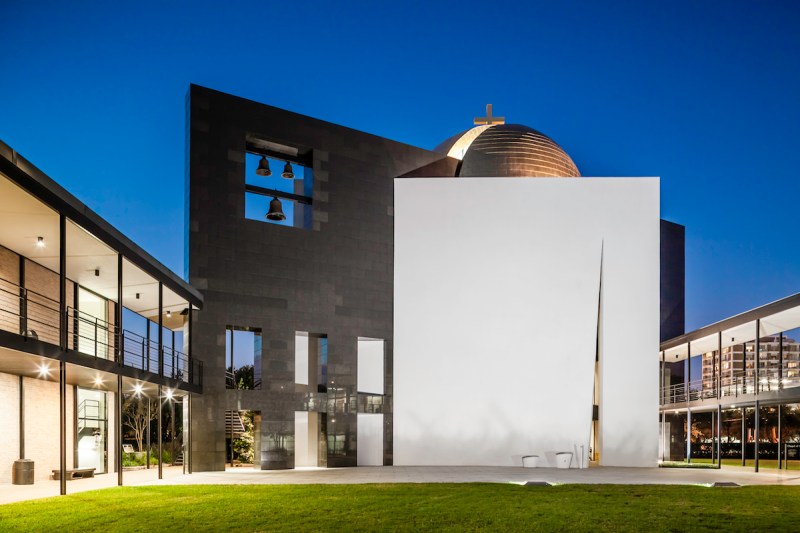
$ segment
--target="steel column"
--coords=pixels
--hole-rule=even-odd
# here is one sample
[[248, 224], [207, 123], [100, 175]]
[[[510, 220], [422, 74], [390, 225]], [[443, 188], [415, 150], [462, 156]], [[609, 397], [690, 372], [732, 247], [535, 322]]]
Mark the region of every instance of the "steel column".
[[162, 385], [159, 384], [157, 393], [158, 409], [157, 413], [158, 423], [157, 433], [158, 445], [158, 479], [163, 479], [162, 441], [163, 439], [162, 432], [163, 414], [162, 389]]
[[24, 407], [25, 403], [24, 394], [24, 378], [21, 374], [19, 377], [19, 459], [25, 459], [25, 424]]
[[717, 409], [717, 436], [718, 436], [716, 445], [717, 447], [717, 460], [718, 458], [717, 469], [721, 468], [721, 431], [722, 423], [721, 425], [722, 415], [722, 409], [721, 404], [718, 404]]
[[169, 399], [170, 405], [170, 426], [171, 448], [171, 466], [174, 466], [175, 456], [175, 420], [174, 422], [175, 414], [175, 401], [174, 397]]
[[[188, 413], [186, 425], [188, 434], [184, 447], [184, 463], [187, 467], [189, 474], [192, 474], [192, 399], [192, 395], [190, 392], [186, 397], [188, 400]], [[191, 308], [190, 310], [190, 316], [191, 314]]]
[[760, 420], [760, 402], [756, 399], [755, 405], [755, 409], [754, 416], [755, 420], [754, 425], [754, 452], [755, 468], [755, 472], [759, 472], [759, 442]]
[[[116, 448], [115, 459], [115, 465], [117, 472], [117, 481], [119, 487], [123, 485], [123, 460], [122, 434], [123, 416], [122, 405], [123, 399], [122, 378], [121, 374], [117, 374], [117, 392], [115, 400], [115, 428], [114, 426]], [[122, 334], [123, 328], [122, 320], [123, 298], [123, 258], [122, 254], [118, 254], [117, 269], [117, 280], [118, 284], [117, 291], [117, 304], [115, 310], [116, 342], [116, 357], [118, 366], [122, 366], [124, 362], [124, 348], [123, 346], [124, 338]]]
[[67, 451], [66, 428], [66, 413], [67, 409], [66, 402], [66, 362], [62, 359], [59, 363], [59, 388], [60, 412], [60, 494], [65, 496], [66, 492]]
[[117, 373], [117, 391], [115, 401], [115, 425], [114, 429], [115, 433], [116, 452], [115, 463], [117, 471], [117, 480], [118, 486], [123, 486], [122, 445], [122, 420], [123, 416], [122, 403], [122, 397], [123, 393], [122, 384], [122, 375]]
[[[67, 350], [66, 292], [66, 216], [61, 212], [59, 219], [59, 312], [60, 346], [63, 352]], [[60, 449], [60, 494], [66, 495], [67, 446], [66, 437], [66, 363], [63, 359], [59, 361], [59, 377], [60, 437], [59, 441]]]
[[783, 404], [778, 404], [777, 422], [778, 430], [777, 428], [778, 436], [778, 469], [781, 470], [783, 463], [783, 449], [782, 426], [782, 416]]

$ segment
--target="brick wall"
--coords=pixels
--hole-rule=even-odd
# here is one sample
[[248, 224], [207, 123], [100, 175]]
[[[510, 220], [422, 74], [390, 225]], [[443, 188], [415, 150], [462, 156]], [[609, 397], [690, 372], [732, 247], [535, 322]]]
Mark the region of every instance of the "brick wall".
[[0, 484], [11, 482], [13, 461], [19, 459], [19, 378], [15, 375], [0, 373], [0, 398], [2, 398], [2, 409], [0, 409], [0, 454]]
[[[52, 474], [52, 469], [58, 469], [60, 464], [59, 430], [60, 426], [59, 415], [59, 390], [58, 383], [39, 379], [25, 378], [24, 382], [25, 392], [25, 438], [26, 458], [35, 461], [35, 481], [49, 479]], [[74, 440], [73, 423], [74, 419], [73, 398], [73, 386], [67, 386], [67, 468], [73, 468], [73, 446]], [[53, 365], [54, 370], [51, 376], [57, 376], [57, 367]]]

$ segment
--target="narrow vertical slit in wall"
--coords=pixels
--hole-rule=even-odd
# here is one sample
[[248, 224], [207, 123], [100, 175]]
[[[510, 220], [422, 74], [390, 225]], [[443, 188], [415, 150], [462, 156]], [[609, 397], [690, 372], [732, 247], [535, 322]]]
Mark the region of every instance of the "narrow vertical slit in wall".
[[604, 242], [601, 242], [600, 264], [598, 286], [598, 301], [596, 331], [595, 359], [593, 393], [592, 420], [591, 430], [592, 436], [590, 447], [589, 459], [593, 461], [599, 460], [599, 418], [600, 396], [600, 382], [599, 377], [601, 352], [600, 339], [602, 323], [603, 267]]

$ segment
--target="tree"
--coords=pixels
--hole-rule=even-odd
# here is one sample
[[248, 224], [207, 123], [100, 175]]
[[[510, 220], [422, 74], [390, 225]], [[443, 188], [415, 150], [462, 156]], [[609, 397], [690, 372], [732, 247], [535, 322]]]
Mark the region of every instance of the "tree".
[[132, 396], [123, 404], [123, 416], [124, 424], [130, 428], [134, 432], [137, 444], [137, 451], [143, 451], [143, 440], [150, 421], [157, 417], [157, 411], [152, 409], [148, 409], [148, 402], [143, 401], [140, 397]]
[[245, 431], [232, 441], [232, 448], [242, 462], [247, 463], [252, 463], [254, 456], [254, 428], [253, 417], [254, 413], [251, 411], [246, 411], [241, 414], [241, 420], [244, 427]]
[[228, 376], [232, 375], [233, 381], [233, 387], [240, 390], [250, 390], [254, 389], [254, 365], [244, 365], [244, 366], [237, 368], [232, 373], [230, 365], [227, 369]]

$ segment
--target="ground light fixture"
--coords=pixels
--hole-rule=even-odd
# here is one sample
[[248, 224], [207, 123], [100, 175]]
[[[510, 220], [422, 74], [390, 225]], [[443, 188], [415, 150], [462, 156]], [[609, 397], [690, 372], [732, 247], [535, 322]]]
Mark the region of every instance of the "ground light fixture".
[[265, 217], [269, 220], [278, 221], [285, 220], [285, 215], [282, 209], [282, 205], [280, 201], [277, 197], [273, 197], [273, 198], [270, 202], [269, 210]]
[[255, 172], [258, 176], [268, 177], [272, 175], [271, 170], [268, 161], [265, 156], [262, 156], [259, 162], [258, 167]]
[[280, 175], [284, 178], [289, 179], [294, 179], [295, 177], [292, 167], [290, 162], [287, 161], [285, 164], [283, 173]]

